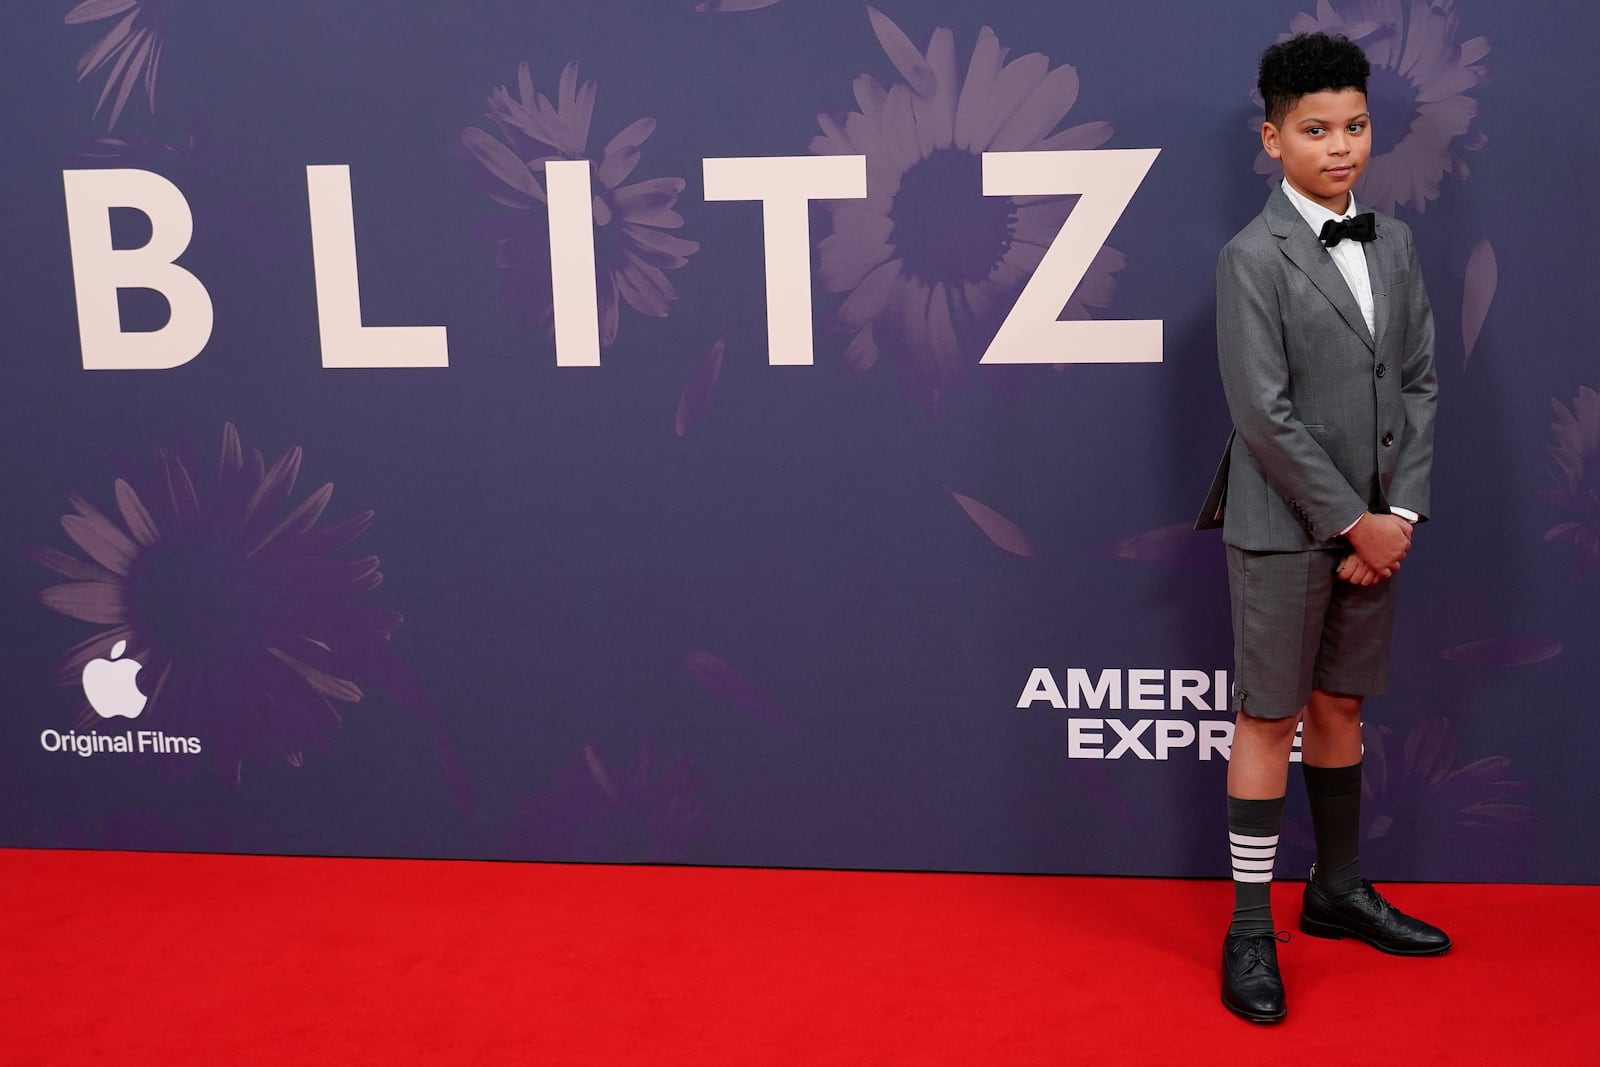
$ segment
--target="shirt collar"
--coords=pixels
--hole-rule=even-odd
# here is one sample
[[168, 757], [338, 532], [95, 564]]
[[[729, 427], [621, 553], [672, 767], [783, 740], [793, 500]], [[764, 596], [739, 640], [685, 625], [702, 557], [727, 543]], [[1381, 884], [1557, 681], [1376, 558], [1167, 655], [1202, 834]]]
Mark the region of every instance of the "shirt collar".
[[1290, 202], [1315, 233], [1320, 234], [1323, 225], [1326, 221], [1348, 219], [1357, 214], [1358, 209], [1352, 192], [1346, 213], [1336, 213], [1302, 195], [1285, 179], [1281, 182], [1283, 190]]

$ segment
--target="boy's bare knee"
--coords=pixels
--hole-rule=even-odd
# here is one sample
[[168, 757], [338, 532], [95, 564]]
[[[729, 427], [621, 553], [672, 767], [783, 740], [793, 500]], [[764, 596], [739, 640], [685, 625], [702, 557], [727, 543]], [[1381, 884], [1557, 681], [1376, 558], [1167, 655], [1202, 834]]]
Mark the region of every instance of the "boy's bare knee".
[[1280, 718], [1260, 718], [1251, 715], [1243, 709], [1237, 713], [1235, 727], [1236, 735], [1241, 731], [1251, 734], [1264, 740], [1290, 738], [1294, 735], [1301, 715], [1305, 709], [1298, 713]]
[[1361, 696], [1334, 693], [1322, 690], [1314, 690], [1305, 711], [1307, 718], [1315, 723], [1349, 720], [1359, 721], [1363, 700]]

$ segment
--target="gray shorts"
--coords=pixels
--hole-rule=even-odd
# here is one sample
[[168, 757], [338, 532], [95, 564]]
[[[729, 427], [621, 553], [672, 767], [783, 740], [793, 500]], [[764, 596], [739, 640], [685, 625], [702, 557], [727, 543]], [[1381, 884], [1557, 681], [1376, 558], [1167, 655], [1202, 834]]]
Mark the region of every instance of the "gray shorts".
[[1235, 658], [1233, 709], [1263, 719], [1280, 719], [1296, 714], [1307, 702], [1313, 688], [1346, 695], [1369, 696], [1384, 692], [1387, 686], [1390, 640], [1393, 627], [1396, 577], [1364, 588], [1338, 579], [1335, 570], [1348, 549], [1298, 552], [1255, 552], [1227, 546]]

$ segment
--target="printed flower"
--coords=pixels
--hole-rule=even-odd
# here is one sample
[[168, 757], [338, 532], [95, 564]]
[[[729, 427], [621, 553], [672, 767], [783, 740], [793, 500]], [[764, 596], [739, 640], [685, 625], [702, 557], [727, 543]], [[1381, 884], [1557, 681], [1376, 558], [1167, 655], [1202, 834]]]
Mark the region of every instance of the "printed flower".
[[38, 562], [71, 581], [42, 589], [39, 600], [60, 614], [106, 627], [70, 649], [57, 677], [59, 684], [76, 685], [86, 663], [126, 641], [127, 656], [143, 665], [137, 684], [150, 698], [140, 721], [171, 734], [193, 736], [237, 778], [245, 761], [266, 764], [277, 756], [298, 767], [307, 748], [327, 738], [340, 722], [333, 702], [356, 703], [364, 694], [354, 679], [372, 672], [400, 616], [360, 599], [381, 581], [377, 557], [348, 558], [334, 555], [369, 526], [371, 511], [319, 526], [334, 487], [327, 483], [292, 507], [289, 500], [301, 467], [302, 449], [293, 447], [268, 467], [257, 449], [245, 454], [233, 424], [226, 425], [216, 462], [204, 465], [186, 450], [160, 449], [154, 470], [114, 481], [114, 510], [105, 512], [80, 495], [68, 494], [73, 511], [60, 520], [68, 536], [88, 559], [47, 547], [31, 553]]
[[[506, 273], [505, 294], [509, 304], [525, 306], [538, 327], [548, 330], [553, 324], [546, 196], [540, 180], [546, 160], [585, 160], [596, 91], [594, 81], [579, 86], [576, 63], [564, 67], [555, 102], [534, 90], [528, 64], [519, 65], [517, 97], [501, 86], [489, 96], [487, 113], [505, 140], [472, 126], [461, 134], [460, 148], [476, 166], [494, 201], [514, 210], [494, 223], [496, 262]], [[682, 178], [658, 178], [622, 185], [639, 164], [641, 146], [655, 129], [655, 119], [640, 118], [623, 129], [606, 145], [592, 169], [596, 264], [601, 344], [609, 347], [618, 337], [620, 302], [647, 316], [665, 317], [678, 295], [664, 272], [684, 266], [700, 245], [664, 232], [684, 225], [674, 207], [686, 184]]]
[[1563, 518], [1544, 535], [1544, 541], [1569, 540], [1578, 552], [1580, 570], [1586, 575], [1600, 570], [1600, 393], [1586, 386], [1581, 388], [1570, 409], [1555, 399], [1551, 401], [1557, 421], [1550, 424], [1557, 443], [1548, 450], [1556, 466], [1556, 488], [1541, 491], [1541, 497], [1559, 508]]
[[114, 128], [135, 87], [142, 81], [150, 110], [154, 112], [157, 80], [168, 20], [177, 0], [82, 0], [66, 14], [65, 21], [69, 25], [117, 19], [111, 28], [77, 62], [79, 81], [110, 68], [94, 114], [98, 116], [115, 92], [107, 127]]
[[[954, 34], [946, 26], [935, 29], [924, 53], [886, 16], [869, 6], [871, 25], [900, 78], [887, 89], [867, 73], [854, 80], [856, 109], [843, 116], [819, 114], [822, 132], [809, 145], [815, 154], [865, 154], [868, 168], [868, 198], [827, 202], [832, 228], [818, 246], [818, 274], [825, 291], [848, 294], [836, 311], [836, 324], [851, 336], [844, 358], [849, 369], [862, 373], [886, 354], [897, 364], [912, 395], [936, 410], [943, 390], [977, 362], [1027, 278], [1032, 275], [1077, 197], [983, 197], [980, 155], [986, 151], [1097, 148], [1112, 136], [1110, 124], [1092, 121], [1052, 134], [1076, 101], [1080, 84], [1076, 71], [1034, 52], [1011, 60], [991, 28], [981, 29], [963, 77], [958, 68]], [[1124, 254], [1108, 247], [1102, 249], [1061, 317], [1082, 319], [1111, 303]]]
[[750, 11], [772, 6], [781, 0], [703, 0], [695, 6], [694, 10], [702, 13], [726, 13]]
[[[1457, 44], [1458, 20], [1454, 0], [1318, 0], [1315, 14], [1296, 14], [1282, 40], [1299, 33], [1322, 32], [1347, 36], [1364, 50], [1372, 66], [1367, 95], [1372, 116], [1373, 155], [1355, 193], [1361, 204], [1389, 214], [1400, 204], [1420, 212], [1438, 196], [1445, 176], [1467, 179], [1470, 172], [1464, 153], [1481, 150], [1487, 137], [1470, 129], [1479, 107], [1474, 99], [1464, 94], [1487, 82], [1487, 71], [1477, 64], [1490, 50], [1488, 39], [1480, 36]], [[1254, 162], [1257, 173], [1276, 176], [1278, 167], [1263, 151]], [[1250, 127], [1258, 131], [1264, 116], [1256, 116]]]
[[1454, 728], [1449, 718], [1433, 717], [1411, 727], [1403, 741], [1387, 726], [1379, 728], [1376, 744], [1367, 744], [1363, 754], [1363, 812], [1366, 840], [1377, 840], [1395, 832], [1398, 825], [1424, 809], [1451, 832], [1497, 830], [1530, 821], [1533, 810], [1518, 799], [1525, 793], [1528, 783], [1507, 778], [1511, 762], [1506, 756], [1487, 756], [1457, 767], [1458, 747]]
[[652, 743], [646, 740], [629, 767], [609, 763], [595, 743], [584, 744], [583, 758], [555, 772], [551, 787], [535, 796], [527, 807], [513, 846], [529, 858], [609, 862], [657, 862], [684, 858], [686, 849], [702, 832], [705, 808], [700, 798], [702, 779], [687, 757], [661, 761]]
[[[1475, 860], [1482, 850], [1464, 846], [1498, 834], [1509, 837], [1533, 818], [1533, 809], [1523, 801], [1530, 783], [1510, 778], [1511, 760], [1505, 756], [1486, 756], [1458, 766], [1458, 743], [1452, 722], [1446, 717], [1432, 717], [1415, 724], [1403, 739], [1388, 726], [1379, 727], [1364, 745], [1361, 809], [1363, 862], [1371, 858], [1374, 870], [1396, 870], [1428, 852], [1427, 844], [1464, 861]], [[1284, 822], [1287, 842], [1314, 853], [1315, 838], [1308, 818]]]

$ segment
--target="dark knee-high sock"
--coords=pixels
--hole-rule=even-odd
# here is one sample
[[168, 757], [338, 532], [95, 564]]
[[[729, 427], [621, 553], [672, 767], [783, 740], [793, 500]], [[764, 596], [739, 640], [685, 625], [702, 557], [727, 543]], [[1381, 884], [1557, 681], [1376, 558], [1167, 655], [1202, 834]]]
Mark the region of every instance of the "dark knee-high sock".
[[1273, 934], [1274, 930], [1270, 907], [1271, 881], [1285, 797], [1266, 799], [1241, 799], [1230, 795], [1227, 799], [1228, 822], [1235, 902], [1229, 934]]
[[1360, 762], [1346, 767], [1329, 768], [1304, 765], [1303, 769], [1317, 847], [1315, 879], [1328, 892], [1337, 895], [1358, 887], [1361, 879], [1359, 861], [1359, 834], [1362, 769]]

